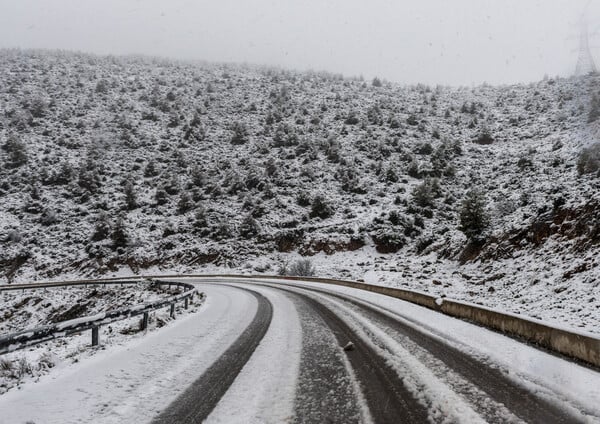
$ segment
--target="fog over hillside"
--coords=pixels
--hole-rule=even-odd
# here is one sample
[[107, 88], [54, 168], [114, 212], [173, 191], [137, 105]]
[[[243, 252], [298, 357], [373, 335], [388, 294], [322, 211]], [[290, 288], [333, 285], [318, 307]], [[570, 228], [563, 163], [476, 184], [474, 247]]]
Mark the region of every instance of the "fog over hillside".
[[600, 5], [588, 0], [453, 0], [401, 1], [315, 0], [291, 1], [255, 0], [251, 2], [235, 0], [221, 2], [178, 0], [88, 0], [84, 2], [76, 0], [5, 0], [0, 2], [0, 47], [67, 49], [104, 54], [147, 54], [182, 59], [261, 64], [301, 70], [315, 69], [370, 79], [376, 76], [400, 83], [467, 85], [484, 83], [505, 84], [540, 80], [545, 74], [567, 76], [574, 72], [577, 55], [580, 15], [584, 9], [590, 23], [600, 22]]

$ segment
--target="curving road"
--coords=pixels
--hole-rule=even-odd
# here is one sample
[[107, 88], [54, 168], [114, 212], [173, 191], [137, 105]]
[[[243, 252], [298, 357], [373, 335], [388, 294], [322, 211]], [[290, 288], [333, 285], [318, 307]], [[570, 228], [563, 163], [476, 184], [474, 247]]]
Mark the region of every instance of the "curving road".
[[37, 422], [267, 423], [411, 423], [498, 422], [557, 423], [600, 422], [600, 373], [573, 363], [473, 325], [398, 300], [345, 287], [328, 286], [316, 283], [220, 279], [196, 280], [208, 298], [201, 311], [119, 350], [109, 352], [67, 372], [0, 397], [0, 423]]

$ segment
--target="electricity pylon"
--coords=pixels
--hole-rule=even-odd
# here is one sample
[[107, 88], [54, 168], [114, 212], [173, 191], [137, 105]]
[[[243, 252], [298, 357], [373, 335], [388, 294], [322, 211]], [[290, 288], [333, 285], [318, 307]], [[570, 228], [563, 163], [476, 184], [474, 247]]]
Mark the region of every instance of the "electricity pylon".
[[595, 74], [598, 70], [595, 63], [590, 49], [589, 38], [589, 31], [587, 17], [587, 13], [588, 7], [591, 1], [588, 1], [580, 20], [579, 51], [575, 74], [577, 76], [582, 76], [590, 74]]

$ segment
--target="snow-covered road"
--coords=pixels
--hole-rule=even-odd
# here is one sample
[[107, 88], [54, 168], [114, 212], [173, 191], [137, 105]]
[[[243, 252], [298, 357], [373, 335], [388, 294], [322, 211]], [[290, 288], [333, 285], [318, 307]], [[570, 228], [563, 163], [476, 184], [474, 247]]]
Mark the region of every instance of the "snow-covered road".
[[[86, 423], [198, 422], [221, 423], [340, 422], [600, 422], [600, 373], [482, 328], [403, 301], [355, 289], [311, 283], [222, 279], [199, 281], [207, 303], [197, 313], [178, 319], [175, 323], [124, 346], [111, 347], [96, 356], [45, 376], [40, 381], [0, 396], [0, 423]], [[350, 341], [354, 349], [342, 349]]]

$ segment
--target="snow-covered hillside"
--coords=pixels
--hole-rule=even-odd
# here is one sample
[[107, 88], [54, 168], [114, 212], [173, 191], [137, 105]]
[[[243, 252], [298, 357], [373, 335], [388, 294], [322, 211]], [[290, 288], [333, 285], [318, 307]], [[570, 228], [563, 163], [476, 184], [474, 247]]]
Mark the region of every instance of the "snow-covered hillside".
[[[275, 69], [167, 62], [161, 59], [106, 57], [60, 52], [0, 51], [0, 279], [2, 283], [74, 276], [97, 276], [109, 273], [237, 270], [272, 273], [301, 255], [311, 256], [319, 274], [413, 288], [561, 322], [600, 333], [599, 263], [600, 221], [600, 182], [592, 159], [582, 172], [581, 151], [596, 142], [597, 100], [593, 100], [600, 78], [550, 79], [526, 85], [449, 88], [420, 86], [406, 87], [377, 80], [365, 81], [322, 73], [298, 73]], [[462, 202], [472, 188], [479, 191], [489, 224], [469, 240], [459, 228]]]

